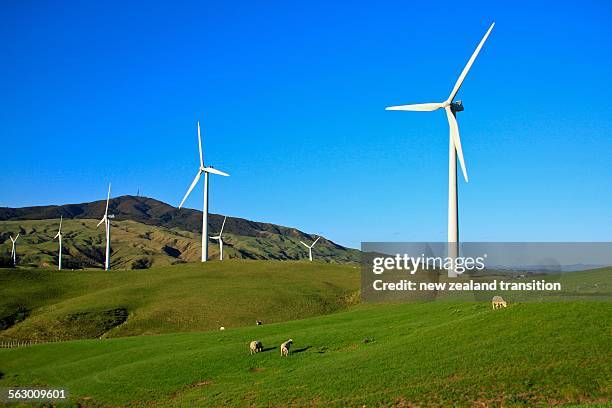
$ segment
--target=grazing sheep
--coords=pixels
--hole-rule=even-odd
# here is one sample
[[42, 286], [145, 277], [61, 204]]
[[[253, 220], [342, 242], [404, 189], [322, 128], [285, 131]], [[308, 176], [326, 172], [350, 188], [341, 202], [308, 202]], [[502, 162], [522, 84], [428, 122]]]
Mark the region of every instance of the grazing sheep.
[[256, 320], [256, 325], [259, 326], [263, 324], [263, 322], [258, 320], [257, 322]]
[[288, 356], [290, 348], [294, 340], [290, 339], [285, 342], [281, 344], [280, 348], [281, 356]]
[[250, 355], [263, 351], [263, 346], [260, 340], [255, 340], [251, 342], [250, 343]]
[[498, 309], [502, 307], [507, 307], [507, 302], [500, 296], [494, 296], [492, 300], [492, 305], [493, 309]]
[[225, 327], [221, 326], [220, 329], [221, 331], [225, 330]]

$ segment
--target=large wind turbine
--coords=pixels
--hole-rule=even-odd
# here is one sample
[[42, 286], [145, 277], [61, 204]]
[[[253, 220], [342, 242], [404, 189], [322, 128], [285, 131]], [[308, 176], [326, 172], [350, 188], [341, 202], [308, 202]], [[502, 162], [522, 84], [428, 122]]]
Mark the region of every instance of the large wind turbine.
[[206, 167], [204, 164], [199, 120], [197, 124], [198, 136], [198, 141], [200, 165], [196, 175], [193, 181], [179, 206], [179, 210], [182, 207], [187, 198], [198, 182], [202, 174], [204, 174], [204, 196], [202, 230], [202, 252], [201, 261], [205, 263], [208, 259], [208, 200], [209, 178], [210, 173], [228, 177], [229, 174], [216, 169], [211, 166]]
[[11, 235], [10, 238], [12, 242], [12, 247], [11, 256], [13, 259], [14, 266], [16, 266], [16, 242], [20, 235], [20, 233], [19, 232], [15, 238], [14, 239]]
[[313, 261], [312, 253], [312, 249], [316, 243], [320, 238], [321, 237], [317, 237], [316, 239], [310, 246], [305, 243], [301, 241], [299, 242], [302, 243], [307, 249], [308, 247], [309, 253], [309, 260], [312, 261]]
[[59, 228], [57, 233], [54, 239], [59, 239], [59, 251], [58, 266], [58, 270], [62, 270], [62, 234], [61, 230], [63, 218], [63, 216], [61, 216], [60, 221]]
[[[454, 260], [458, 255], [458, 244], [459, 240], [458, 217], [457, 176], [457, 155], [459, 160], [465, 181], [468, 182], [468, 177], [464, 160], [458, 126], [456, 119], [456, 113], [465, 110], [460, 100], [453, 102], [461, 86], [471, 67], [496, 23], [492, 23], [465, 66], [449, 96], [445, 101], [436, 103], [427, 103], [406, 105], [387, 107], [386, 110], [412, 111], [432, 111], [444, 108], [450, 129], [449, 152], [449, 185], [448, 214], [448, 256]], [[449, 276], [456, 276], [454, 268], [448, 271]]]
[[222, 235], [227, 216], [224, 217], [224, 218], [220, 232], [218, 236], [212, 236], [211, 239], [219, 241], [220, 257], [221, 262], [223, 259], [223, 240]]
[[109, 215], [108, 212], [110, 196], [111, 186], [110, 182], [109, 185], [106, 205], [105, 212], [103, 217], [97, 225], [98, 228], [103, 222], [105, 225], [105, 236], [106, 240], [105, 261], [105, 270], [110, 270], [110, 230], [111, 226], [110, 219], [114, 218], [114, 215]]

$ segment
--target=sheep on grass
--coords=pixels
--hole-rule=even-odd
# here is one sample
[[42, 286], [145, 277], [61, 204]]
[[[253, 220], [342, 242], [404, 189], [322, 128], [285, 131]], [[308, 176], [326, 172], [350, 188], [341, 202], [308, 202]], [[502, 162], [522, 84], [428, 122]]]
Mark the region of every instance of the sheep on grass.
[[498, 309], [504, 307], [504, 308], [507, 307], [507, 302], [500, 296], [494, 296], [492, 300], [492, 305], [493, 309]]
[[281, 356], [288, 356], [290, 348], [294, 340], [290, 339], [285, 342], [281, 344], [280, 348]]
[[256, 340], [250, 342], [250, 353], [251, 355], [257, 353], [261, 351], [263, 351], [263, 346], [261, 342], [262, 341]]

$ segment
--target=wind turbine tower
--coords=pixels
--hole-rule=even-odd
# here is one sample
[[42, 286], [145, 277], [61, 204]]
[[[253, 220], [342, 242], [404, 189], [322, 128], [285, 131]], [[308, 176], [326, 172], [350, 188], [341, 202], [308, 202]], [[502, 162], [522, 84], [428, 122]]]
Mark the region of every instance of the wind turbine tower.
[[[458, 257], [459, 253], [458, 203], [457, 180], [457, 157], [459, 161], [465, 181], [468, 182], [468, 177], [463, 155], [458, 126], [456, 118], [456, 113], [465, 110], [461, 101], [454, 101], [457, 94], [463, 82], [480, 51], [490, 34], [495, 24], [493, 22], [471, 56], [456, 82], [449, 96], [445, 101], [437, 103], [427, 103], [406, 105], [387, 107], [386, 110], [409, 111], [432, 111], [444, 108], [449, 125], [450, 132], [449, 143], [448, 207], [448, 257], [454, 260]], [[455, 265], [453, 261], [453, 267], [448, 270], [448, 277], [456, 277]]]
[[315, 241], [310, 245], [308, 245], [305, 243], [301, 241], [299, 242], [303, 245], [307, 248], [308, 248], [309, 254], [309, 259], [312, 263], [313, 259], [312, 252], [312, 249], [317, 242], [320, 238], [321, 237], [317, 237]]
[[223, 258], [223, 244], [224, 244], [222, 236], [223, 231], [227, 216], [224, 217], [224, 218], [220, 232], [218, 236], [212, 236], [211, 239], [220, 241], [219, 242], [220, 259], [222, 262]]
[[113, 214], [109, 215], [108, 212], [110, 196], [111, 187], [111, 183], [109, 183], [105, 212], [103, 217], [97, 225], [98, 228], [103, 222], [105, 225], [105, 237], [106, 241], [105, 258], [105, 270], [109, 271], [110, 267], [110, 234], [111, 224], [110, 219], [114, 218]]
[[20, 233], [19, 232], [15, 238], [14, 239], [11, 235], [10, 238], [12, 242], [12, 247], [11, 256], [13, 259], [14, 266], [16, 266], [16, 242], [20, 235]]
[[61, 230], [63, 218], [63, 216], [61, 216], [60, 221], [59, 228], [57, 233], [54, 239], [59, 239], [59, 247], [58, 266], [58, 270], [62, 270], [62, 234]]
[[209, 179], [209, 174], [215, 174], [227, 177], [230, 175], [211, 166], [206, 166], [204, 165], [200, 125], [199, 120], [197, 124], [198, 136], [198, 142], [200, 165], [193, 181], [178, 208], [181, 209], [187, 198], [200, 179], [202, 174], [204, 174], [204, 189], [203, 210], [202, 233], [202, 249], [201, 262], [208, 262], [208, 201]]

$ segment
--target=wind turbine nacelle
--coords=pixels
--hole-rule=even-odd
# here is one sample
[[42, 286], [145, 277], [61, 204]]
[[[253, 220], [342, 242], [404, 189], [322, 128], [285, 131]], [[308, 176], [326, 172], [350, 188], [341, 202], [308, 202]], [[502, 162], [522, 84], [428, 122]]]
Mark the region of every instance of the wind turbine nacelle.
[[107, 218], [112, 219], [116, 218], [115, 217], [115, 215], [114, 214], [111, 214], [107, 215]]
[[461, 100], [459, 100], [459, 101], [451, 103], [450, 107], [453, 112], [459, 112], [464, 110], [464, 108]]

